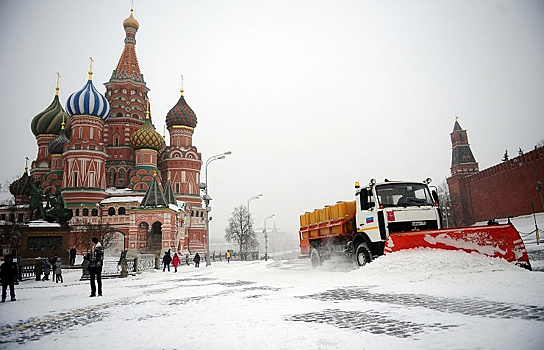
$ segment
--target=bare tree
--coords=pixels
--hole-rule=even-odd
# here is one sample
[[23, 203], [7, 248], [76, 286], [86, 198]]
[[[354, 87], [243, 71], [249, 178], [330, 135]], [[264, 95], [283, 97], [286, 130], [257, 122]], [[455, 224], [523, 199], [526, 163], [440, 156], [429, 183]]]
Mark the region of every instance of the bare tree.
[[442, 212], [442, 227], [458, 227], [462, 225], [461, 220], [462, 207], [460, 202], [456, 199], [450, 196], [449, 188], [445, 180], [438, 188], [438, 192], [441, 212]]
[[225, 231], [225, 239], [230, 242], [234, 241], [238, 243], [240, 251], [245, 256], [247, 256], [248, 251], [258, 246], [256, 235], [252, 228], [253, 223], [253, 219], [246, 206], [241, 205], [235, 208], [229, 220], [229, 224]]
[[114, 233], [117, 231], [108, 223], [104, 224], [100, 223], [96, 224], [90, 223], [85, 223], [74, 227], [72, 232], [72, 236], [74, 240], [73, 244], [79, 247], [83, 248], [84, 251], [91, 251], [91, 240], [93, 237], [97, 237], [101, 243], [105, 250], [111, 245], [114, 238]]

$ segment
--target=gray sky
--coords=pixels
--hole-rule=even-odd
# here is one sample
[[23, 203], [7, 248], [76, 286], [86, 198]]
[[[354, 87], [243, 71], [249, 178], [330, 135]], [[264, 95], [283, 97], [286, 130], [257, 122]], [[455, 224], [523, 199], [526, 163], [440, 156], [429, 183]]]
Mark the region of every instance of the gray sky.
[[[256, 227], [262, 227], [264, 218], [272, 213], [280, 230], [297, 232], [299, 214], [337, 201], [353, 199], [355, 180], [366, 184], [370, 178], [416, 180], [432, 177], [434, 185], [440, 185], [449, 174], [452, 147], [449, 138], [456, 115], [469, 136], [472, 149], [481, 169], [498, 164], [505, 150], [515, 156], [519, 147], [530, 151], [544, 136], [544, 3], [540, 1], [323, 1], [315, 0], [145, 1], [136, 0], [133, 13], [140, 24], [136, 48], [140, 67], [150, 91], [151, 112], [156, 129], [162, 134], [165, 116], [178, 100], [183, 73], [186, 100], [196, 113], [198, 121], [193, 140], [204, 160], [228, 150], [234, 152], [227, 159], [215, 161], [208, 166], [209, 191], [212, 199], [211, 239], [222, 237], [233, 207], [243, 204], [253, 195], [264, 194], [250, 206]], [[56, 72], [61, 72], [61, 102], [86, 83], [90, 55], [94, 58], [94, 83], [102, 94], [124, 46], [123, 20], [129, 16], [131, 1], [121, 1], [13, 1], [0, 0], [0, 99], [2, 127], [1, 183], [21, 176], [27, 155], [33, 161], [38, 149], [29, 125], [32, 118], [47, 107], [54, 97]]]

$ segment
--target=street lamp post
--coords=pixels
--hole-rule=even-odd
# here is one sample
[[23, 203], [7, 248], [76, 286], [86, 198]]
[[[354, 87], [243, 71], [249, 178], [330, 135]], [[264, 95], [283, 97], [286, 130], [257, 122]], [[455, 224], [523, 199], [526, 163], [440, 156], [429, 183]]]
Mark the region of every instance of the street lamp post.
[[[250, 209], [249, 211], [250, 206], [250, 202], [253, 200], [260, 198], [263, 194], [260, 194], [253, 196], [249, 198], [247, 202], [248, 218], [247, 229], [248, 227], [248, 235], [249, 235], [251, 231], [250, 216]], [[247, 260], [247, 257], [246, 258]]]
[[221, 159], [224, 159], [226, 155], [230, 155], [231, 154], [230, 150], [221, 154], [215, 155], [211, 157], [206, 161], [205, 168], [205, 183], [203, 187], [205, 193], [203, 197], [205, 204], [205, 208], [206, 216], [205, 220], [206, 226], [206, 266], [210, 266], [210, 255], [209, 246], [210, 248], [209, 239], [209, 222], [211, 219], [209, 216], [209, 212], [211, 211], [211, 207], [208, 205], [212, 198], [208, 194], [208, 182], [207, 177], [208, 173], [207, 169], [209, 164], [213, 161]]
[[267, 253], [268, 249], [267, 234], [266, 227], [266, 223], [267, 219], [273, 218], [275, 215], [276, 214], [272, 214], [264, 219], [264, 229], [263, 229], [265, 241], [265, 261], [267, 261], [268, 255]]

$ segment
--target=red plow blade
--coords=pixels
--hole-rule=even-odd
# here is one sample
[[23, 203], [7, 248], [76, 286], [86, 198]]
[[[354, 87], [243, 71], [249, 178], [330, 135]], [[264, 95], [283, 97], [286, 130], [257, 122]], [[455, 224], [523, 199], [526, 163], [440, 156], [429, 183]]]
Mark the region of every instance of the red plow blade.
[[468, 227], [449, 229], [419, 231], [392, 233], [387, 239], [384, 250], [385, 254], [407, 249], [420, 248], [427, 248], [453, 250], [462, 250], [469, 253], [474, 252], [488, 256], [502, 258], [517, 265], [531, 270], [531, 267], [525, 246], [518, 232], [513, 225], [509, 224], [503, 225], [495, 225], [475, 227]]

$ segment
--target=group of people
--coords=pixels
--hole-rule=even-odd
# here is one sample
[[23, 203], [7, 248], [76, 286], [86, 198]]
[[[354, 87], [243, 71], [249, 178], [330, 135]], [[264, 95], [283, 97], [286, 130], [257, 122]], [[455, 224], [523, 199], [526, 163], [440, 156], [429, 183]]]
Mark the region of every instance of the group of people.
[[[170, 271], [170, 262], [176, 271], [173, 272], [177, 272], [177, 269], [180, 263], [180, 258], [178, 254], [176, 252], [172, 258], [171, 253], [169, 249], [164, 255], [162, 259], [163, 265], [163, 272], [167, 270]], [[196, 253], [193, 259], [193, 261], [195, 264], [195, 268], [198, 268], [199, 266], [200, 261], [200, 257], [199, 253]], [[186, 264], [189, 265], [188, 256], [187, 256], [186, 260]]]
[[44, 281], [49, 280], [49, 276], [52, 271], [53, 277], [52, 281], [59, 283], [59, 280], [62, 284], [63, 282], [61, 262], [61, 258], [56, 255], [51, 259], [47, 257], [44, 262], [42, 266], [42, 271], [44, 275], [41, 280]]

